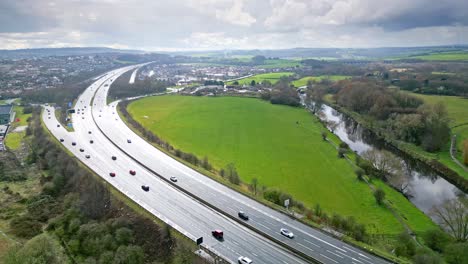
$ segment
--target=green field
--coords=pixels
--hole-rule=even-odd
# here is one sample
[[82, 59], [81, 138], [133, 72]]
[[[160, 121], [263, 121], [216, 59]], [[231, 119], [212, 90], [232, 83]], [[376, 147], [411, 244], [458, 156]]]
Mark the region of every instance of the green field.
[[[246, 84], [250, 84], [253, 79], [256, 83], [260, 83], [266, 80], [270, 81], [273, 85], [274, 84], [283, 76], [287, 76], [295, 74], [291, 72], [276, 72], [272, 73], [259, 74], [246, 78], [237, 81], [241, 85]], [[228, 84], [232, 84], [234, 82], [228, 82]]]
[[[23, 126], [27, 125], [27, 119], [31, 117], [33, 115], [31, 114], [23, 114], [23, 107], [15, 105], [13, 108], [13, 111], [15, 111], [15, 119], [13, 123], [12, 121], [12, 125], [17, 126]], [[17, 119], [19, 119], [19, 122], [16, 122]]]
[[260, 68], [280, 68], [293, 67], [297, 67], [301, 66], [301, 65], [300, 61], [295, 60], [281, 59], [268, 59], [270, 60], [265, 60], [265, 64], [257, 66], [255, 67]]
[[[463, 140], [468, 139], [468, 99], [466, 99], [461, 97], [453, 96], [423, 95], [419, 94], [413, 94], [422, 99], [427, 103], [434, 104], [438, 102], [442, 102], [446, 105], [449, 117], [451, 120], [452, 134], [457, 135], [457, 148], [461, 154], [457, 157], [461, 162], [461, 155]], [[449, 154], [449, 143], [446, 148], [442, 151], [438, 153], [434, 158], [438, 158], [440, 161], [456, 171], [464, 177], [468, 178], [468, 172], [465, 171], [452, 161]]]
[[[374, 233], [394, 235], [402, 231], [403, 227], [388, 209], [377, 205], [370, 189], [366, 184], [357, 180], [352, 166], [343, 159], [338, 159], [336, 149], [330, 144], [322, 140], [320, 135], [324, 128], [315, 117], [303, 109], [277, 105], [251, 98], [221, 97], [216, 98], [202, 97], [162, 96], [141, 99], [130, 104], [128, 110], [136, 120], [176, 147], [201, 157], [207, 156], [212, 164], [218, 169], [231, 162], [235, 164], [243, 181], [248, 183], [254, 178], [258, 178], [260, 185], [279, 188], [312, 208], [318, 202], [329, 215], [335, 212], [345, 216], [354, 216], [360, 222], [366, 224], [370, 232]], [[420, 231], [434, 225], [429, 219], [405, 199], [391, 188], [387, 188], [388, 195], [402, 204], [396, 211], [411, 218], [410, 225], [414, 230]]]
[[306, 86], [309, 80], [318, 82], [324, 79], [329, 79], [332, 81], [336, 81], [352, 78], [352, 76], [336, 75], [326, 75], [328, 76], [323, 75], [321, 76], [314, 76], [304, 77], [298, 80], [293, 81], [292, 84], [296, 87]]
[[434, 53], [426, 55], [414, 56], [409, 57], [411, 58], [420, 59], [424, 60], [441, 61], [461, 61], [468, 60], [468, 52], [444, 52], [440, 53]]
[[25, 135], [25, 132], [23, 131], [21, 132], [9, 132], [6, 137], [5, 140], [5, 145], [10, 149], [15, 150], [19, 148], [23, 139]]

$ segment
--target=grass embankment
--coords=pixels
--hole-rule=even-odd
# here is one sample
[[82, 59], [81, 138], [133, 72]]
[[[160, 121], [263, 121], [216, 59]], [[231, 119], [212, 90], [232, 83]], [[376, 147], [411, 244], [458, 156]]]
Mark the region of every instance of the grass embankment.
[[[273, 72], [275, 73], [271, 73], [259, 74], [246, 78], [238, 80], [239, 85], [244, 85], [242, 84], [250, 85], [253, 79], [256, 83], [260, 83], [266, 81], [270, 81], [272, 85], [279, 81], [279, 79], [283, 76], [289, 76], [295, 74], [291, 72]], [[234, 82], [228, 82], [228, 84], [232, 84]]]
[[[328, 214], [336, 213], [345, 216], [353, 216], [360, 222], [366, 225], [369, 231], [374, 234], [395, 235], [402, 231], [403, 227], [388, 209], [377, 205], [370, 189], [366, 184], [357, 180], [352, 166], [346, 161], [338, 158], [336, 149], [327, 142], [323, 141], [320, 134], [324, 129], [321, 123], [304, 109], [275, 105], [257, 99], [225, 97], [216, 98], [198, 97], [162, 96], [141, 99], [130, 104], [128, 110], [136, 120], [175, 147], [194, 154], [200, 158], [207, 156], [212, 164], [218, 169], [231, 162], [235, 164], [243, 181], [248, 183], [256, 177], [261, 185], [280, 188], [311, 208], [318, 202]], [[408, 223], [416, 232], [435, 226], [429, 219], [393, 189], [385, 190], [391, 198], [400, 196], [398, 203], [404, 204], [396, 208], [399, 213], [413, 219]], [[333, 142], [338, 142], [337, 138], [332, 138]]]
[[[455, 96], [447, 96], [429, 95], [413, 94], [427, 102], [425, 103], [433, 104], [440, 102], [444, 103], [446, 106], [453, 135], [457, 135], [457, 148], [458, 152], [457, 159], [462, 163], [463, 140], [468, 140], [468, 99]], [[423, 153], [425, 155], [438, 160], [464, 177], [468, 179], [468, 172], [463, 169], [451, 159], [449, 151], [450, 149], [450, 141], [443, 150], [436, 153]], [[421, 148], [419, 151], [424, 152]]]
[[309, 80], [319, 82], [324, 79], [328, 79], [332, 81], [337, 81], [352, 78], [352, 76], [338, 75], [322, 75], [320, 76], [312, 76], [304, 77], [298, 80], [293, 81], [292, 84], [296, 87], [306, 86]]

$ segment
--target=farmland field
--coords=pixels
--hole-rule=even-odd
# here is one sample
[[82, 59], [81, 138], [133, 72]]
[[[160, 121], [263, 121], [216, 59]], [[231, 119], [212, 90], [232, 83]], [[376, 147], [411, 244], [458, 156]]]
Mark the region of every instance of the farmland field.
[[[256, 84], [264, 81], [267, 80], [274, 84], [283, 76], [288, 76], [294, 74], [291, 72], [276, 72], [272, 73], [258, 74], [244, 79], [238, 80], [239, 85], [246, 84], [250, 84], [252, 80], [255, 80]], [[234, 82], [229, 82], [230, 85]]]
[[[461, 162], [461, 152], [462, 148], [463, 140], [468, 140], [468, 116], [467, 112], [468, 106], [468, 99], [466, 99], [461, 97], [453, 96], [423, 95], [419, 94], [413, 94], [422, 99], [427, 103], [434, 104], [438, 102], [441, 102], [445, 104], [447, 109], [448, 115], [450, 119], [450, 125], [452, 129], [452, 134], [457, 135], [457, 149], [459, 150], [459, 154], [457, 157]], [[442, 151], [438, 153], [441, 162], [442, 162], [458, 172], [460, 174], [467, 178], [468, 178], [468, 173], [462, 169], [460, 170], [458, 166], [451, 159], [449, 153], [449, 145]]]
[[[136, 120], [162, 138], [168, 141], [175, 147], [202, 157], [207, 156], [215, 168], [219, 169], [231, 162], [235, 164], [243, 181], [249, 183], [253, 178], [257, 178], [260, 185], [279, 188], [312, 208], [318, 202], [328, 214], [336, 213], [346, 216], [353, 216], [360, 222], [366, 224], [369, 231], [374, 233], [395, 235], [402, 231], [403, 227], [388, 209], [377, 205], [370, 189], [366, 184], [357, 180], [352, 166], [343, 159], [338, 159], [336, 149], [330, 144], [322, 140], [321, 135], [324, 127], [316, 118], [303, 109], [271, 104], [267, 102], [251, 98], [221, 97], [214, 98], [203, 97], [160, 96], [141, 99], [130, 104], [128, 110]], [[408, 224], [416, 231], [421, 231], [433, 226], [432, 222], [409, 202], [391, 188], [387, 188], [386, 193], [401, 205], [397, 210], [402, 214], [412, 218]]]
[[324, 76], [326, 75], [322, 75], [320, 76], [316, 76], [304, 77], [298, 80], [293, 81], [292, 83], [295, 87], [299, 87], [307, 85], [308, 80], [320, 82], [322, 79], [329, 79], [332, 81], [337, 81], [345, 79], [351, 78], [351, 76], [337, 75], [332, 75]]
[[468, 60], [468, 52], [445, 52], [441, 53], [433, 53], [426, 55], [414, 56], [409, 57], [411, 58], [422, 59], [422, 60], [443, 61], [457, 61]]

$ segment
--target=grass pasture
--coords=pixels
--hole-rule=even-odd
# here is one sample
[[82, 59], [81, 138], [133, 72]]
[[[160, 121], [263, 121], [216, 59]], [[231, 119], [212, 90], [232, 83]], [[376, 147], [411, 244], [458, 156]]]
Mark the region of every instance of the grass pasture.
[[[462, 159], [461, 154], [463, 141], [468, 139], [468, 99], [466, 99], [461, 97], [453, 96], [423, 95], [419, 94], [413, 94], [422, 99], [427, 103], [432, 104], [439, 102], [445, 103], [447, 109], [448, 115], [451, 121], [452, 134], [457, 135], [457, 148], [459, 151], [459, 155], [456, 157], [461, 161]], [[449, 143], [446, 148], [442, 151], [437, 153], [435, 157], [440, 161], [459, 173], [468, 179], [468, 172], [465, 171], [452, 161], [449, 154]]]
[[[279, 81], [279, 79], [283, 76], [287, 76], [295, 74], [291, 72], [273, 72], [275, 73], [271, 73], [259, 74], [246, 78], [239, 80], [238, 81], [239, 85], [243, 85], [244, 84], [248, 85], [253, 81], [251, 80], [255, 80], [256, 83], [260, 83], [266, 80], [270, 81], [273, 85], [274, 84]], [[230, 82], [227, 84], [231, 84], [234, 82]]]
[[468, 52], [442, 52], [440, 53], [433, 53], [425, 55], [413, 56], [409, 57], [412, 58], [425, 60], [434, 61], [464, 61], [468, 60]]
[[[207, 156], [214, 167], [219, 169], [231, 162], [235, 164], [243, 181], [249, 183], [253, 178], [257, 178], [260, 185], [279, 188], [312, 208], [318, 202], [329, 215], [335, 212], [344, 216], [353, 216], [360, 222], [365, 224], [371, 233], [394, 235], [402, 231], [403, 227], [389, 210], [377, 205], [370, 189], [366, 184], [357, 180], [352, 166], [343, 159], [338, 159], [336, 149], [330, 144], [322, 140], [321, 133], [324, 129], [321, 123], [313, 116], [303, 109], [271, 104], [267, 102], [251, 98], [221, 97], [214, 98], [204, 97], [160, 96], [141, 99], [130, 104], [128, 110], [136, 120], [176, 147], [201, 157]], [[389, 187], [387, 193], [404, 204], [398, 209], [413, 219], [409, 225], [419, 231], [433, 225], [429, 219], [399, 194]]]
[[292, 84], [296, 87], [306, 86], [309, 80], [318, 82], [324, 79], [329, 79], [332, 81], [336, 81], [352, 78], [352, 76], [336, 75], [332, 75], [324, 76], [326, 75], [323, 75], [319, 76], [314, 76], [304, 77], [300, 79], [293, 81]]

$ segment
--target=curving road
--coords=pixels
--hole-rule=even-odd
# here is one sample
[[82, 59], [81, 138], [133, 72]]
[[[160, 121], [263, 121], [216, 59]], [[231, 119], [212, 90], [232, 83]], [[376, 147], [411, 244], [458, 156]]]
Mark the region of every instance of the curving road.
[[[306, 263], [306, 261], [287, 250], [265, 239], [254, 232], [240, 225], [223, 215], [216, 212], [181, 192], [177, 191], [169, 184], [155, 176], [119, 150], [103, 135], [92, 121], [91, 108], [91, 101], [97, 88], [102, 86], [106, 80], [114, 79], [126, 70], [115, 70], [92, 84], [79, 98], [75, 109], [84, 109], [72, 115], [74, 132], [69, 132], [61, 126], [55, 117], [54, 108], [46, 106], [42, 117], [45, 124], [50, 131], [58, 140], [63, 139], [62, 144], [69, 150], [82, 162], [110, 184], [151, 213], [193, 240], [204, 236], [204, 246], [233, 263], [241, 255], [255, 259], [255, 263]], [[211, 230], [222, 229], [225, 234], [225, 239], [220, 241], [211, 236]], [[151, 189], [147, 192], [142, 190], [141, 185], [148, 185]], [[129, 170], [136, 170], [136, 176], [129, 175]], [[117, 173], [115, 177], [110, 176], [111, 172]], [[116, 161], [112, 160], [111, 156], [117, 156]], [[71, 144], [75, 142], [75, 147]]]
[[[199, 173], [171, 158], [145, 141], [128, 128], [116, 112], [116, 102], [107, 105], [107, 94], [113, 80], [126, 71], [137, 70], [139, 66], [131, 66], [114, 71], [98, 80], [81, 95], [75, 109], [85, 109], [72, 116], [75, 132], [69, 133], [62, 129], [54, 127], [56, 120], [45, 123], [57, 137], [68, 135], [69, 140], [79, 140], [76, 147], [68, 146], [65, 139], [65, 145], [75, 151], [82, 161], [131, 198], [141, 204], [151, 212], [193, 239], [199, 236], [205, 236], [205, 244], [229, 259], [234, 260], [240, 255], [245, 255], [253, 259], [255, 263], [294, 263], [303, 261], [281, 247], [272, 245], [276, 242], [285, 245], [322, 263], [389, 263], [384, 260], [354, 247], [301, 223], [286, 215], [263, 205]], [[210, 236], [210, 229], [222, 228], [226, 236], [225, 242], [219, 242]], [[159, 204], [152, 204], [146, 197], [162, 191], [165, 198], [159, 197], [157, 201], [166, 201]], [[293, 239], [286, 238], [279, 233], [280, 228], [287, 228], [296, 235]], [[245, 221], [238, 219], [236, 214], [241, 210], [247, 213], [251, 219]], [[141, 184], [150, 184], [151, 191], [146, 193], [141, 190]], [[85, 153], [76, 152], [81, 143], [85, 145]], [[108, 177], [110, 170], [117, 171], [117, 178]], [[137, 172], [137, 176], [129, 176], [128, 172], [131, 168]], [[179, 182], [173, 183], [168, 180], [172, 176], [176, 176]], [[273, 256], [271, 250], [281, 252], [279, 258]], [[266, 236], [269, 240], [261, 237], [250, 229]], [[83, 158], [86, 152], [91, 155], [90, 159]], [[211, 220], [216, 219], [215, 226], [213, 222], [207, 223], [207, 217]], [[117, 156], [117, 161], [112, 161], [111, 155]], [[262, 244], [265, 248], [261, 250], [256, 243]], [[246, 247], [242, 247], [246, 242], [253, 243]], [[94, 144], [88, 144], [92, 137]]]

